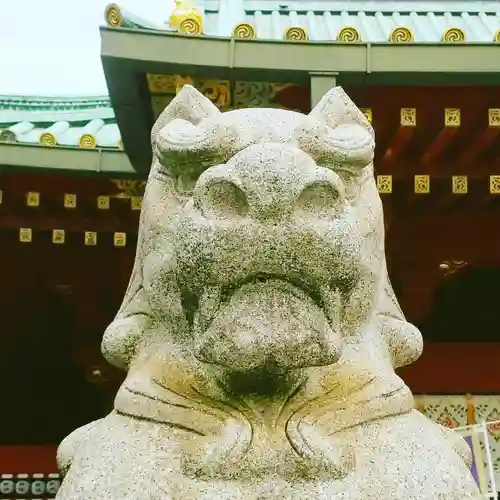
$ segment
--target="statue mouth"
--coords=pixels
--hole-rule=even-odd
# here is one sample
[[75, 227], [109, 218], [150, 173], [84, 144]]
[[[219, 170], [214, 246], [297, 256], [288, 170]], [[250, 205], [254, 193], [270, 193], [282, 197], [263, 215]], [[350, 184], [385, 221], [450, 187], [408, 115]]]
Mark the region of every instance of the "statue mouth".
[[277, 274], [271, 274], [260, 272], [249, 275], [241, 280], [239, 280], [227, 285], [223, 285], [221, 291], [221, 299], [224, 302], [235, 293], [238, 289], [247, 284], [256, 283], [265, 283], [271, 281], [278, 281], [291, 284], [290, 291], [300, 291], [309, 296], [311, 299], [319, 308], [324, 309], [324, 300], [320, 288], [316, 285], [299, 276], [288, 276]]
[[235, 372], [250, 372], [266, 368], [284, 372], [298, 368], [331, 365], [339, 359], [342, 344], [341, 321], [343, 311], [341, 289], [335, 286], [319, 285], [297, 276], [285, 276], [259, 272], [234, 281], [230, 284], [207, 286], [200, 298], [193, 320], [194, 356], [202, 362], [219, 365]]

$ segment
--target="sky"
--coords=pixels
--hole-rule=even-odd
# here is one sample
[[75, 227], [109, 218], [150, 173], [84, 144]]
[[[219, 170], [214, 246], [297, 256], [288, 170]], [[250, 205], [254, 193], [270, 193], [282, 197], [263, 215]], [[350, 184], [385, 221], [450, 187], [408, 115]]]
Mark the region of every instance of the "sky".
[[[100, 41], [99, 26], [104, 25], [104, 11], [106, 6], [114, 0], [87, 0], [80, 2], [73, 0], [10, 0], [7, 7], [2, 8], [0, 36], [0, 95], [61, 96], [80, 96], [107, 95], [107, 90], [100, 58]], [[169, 18], [174, 5], [174, 0], [117, 0], [120, 6], [137, 15], [160, 24]]]

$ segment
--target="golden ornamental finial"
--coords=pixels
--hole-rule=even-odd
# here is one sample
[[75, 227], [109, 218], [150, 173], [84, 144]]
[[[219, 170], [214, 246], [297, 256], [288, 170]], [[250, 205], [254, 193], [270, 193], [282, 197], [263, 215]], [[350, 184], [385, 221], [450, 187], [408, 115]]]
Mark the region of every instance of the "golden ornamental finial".
[[175, 0], [176, 6], [170, 17], [169, 22], [170, 27], [181, 33], [192, 35], [198, 35], [202, 33], [203, 29], [203, 17], [198, 9], [190, 4], [189, 0]]

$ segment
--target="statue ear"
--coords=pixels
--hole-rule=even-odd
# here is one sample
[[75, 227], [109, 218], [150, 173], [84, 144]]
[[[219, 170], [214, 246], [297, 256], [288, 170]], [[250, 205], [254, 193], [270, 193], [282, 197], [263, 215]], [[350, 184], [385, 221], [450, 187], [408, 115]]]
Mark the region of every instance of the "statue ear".
[[386, 265], [384, 262], [384, 274], [382, 287], [377, 308], [377, 314], [381, 322], [381, 333], [389, 351], [394, 368], [398, 368], [413, 363], [421, 355], [423, 348], [423, 340], [420, 331], [413, 325], [406, 320], [397, 299], [389, 279], [387, 271]]
[[341, 87], [335, 87], [326, 93], [320, 101], [309, 114], [309, 116], [322, 122], [333, 128], [345, 124], [356, 124], [361, 126], [369, 132], [374, 138], [374, 132], [372, 127], [365, 116], [354, 103]]
[[152, 129], [151, 136], [151, 140], [154, 151], [157, 137], [160, 130], [171, 121], [175, 119], [183, 119], [195, 125], [196, 125], [203, 119], [220, 114], [220, 110], [207, 98], [191, 85], [185, 85], [178, 93], [174, 99], [168, 104], [158, 118]]

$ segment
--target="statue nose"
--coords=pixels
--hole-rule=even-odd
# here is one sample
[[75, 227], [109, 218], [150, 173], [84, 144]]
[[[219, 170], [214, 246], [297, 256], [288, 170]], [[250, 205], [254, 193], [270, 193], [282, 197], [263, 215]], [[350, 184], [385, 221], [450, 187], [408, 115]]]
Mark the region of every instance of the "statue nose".
[[341, 205], [344, 197], [343, 185], [338, 175], [328, 169], [318, 167], [311, 158], [307, 157], [305, 161], [295, 156], [291, 158], [281, 154], [278, 158], [272, 156], [258, 164], [249, 161], [237, 163], [234, 169], [224, 165], [207, 170], [200, 178], [195, 189], [195, 203], [207, 217], [217, 219], [233, 219], [250, 218], [263, 223], [277, 224], [295, 215], [306, 214], [313, 217], [331, 213]]

